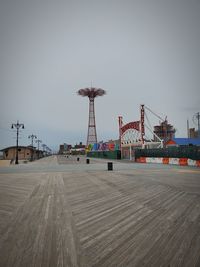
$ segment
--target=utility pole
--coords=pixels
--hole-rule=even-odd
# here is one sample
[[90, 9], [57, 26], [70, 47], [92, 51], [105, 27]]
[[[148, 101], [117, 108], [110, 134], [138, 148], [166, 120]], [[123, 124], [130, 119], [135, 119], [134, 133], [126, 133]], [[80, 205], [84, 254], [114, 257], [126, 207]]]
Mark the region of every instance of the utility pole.
[[200, 113], [198, 113], [200, 112], [196, 113], [197, 122], [198, 126], [198, 138], [200, 138]]
[[31, 161], [33, 161], [33, 155], [34, 151], [33, 144], [34, 137], [36, 140], [37, 136], [32, 134], [33, 135], [29, 135], [28, 138], [31, 138], [31, 140], [32, 151], [31, 156]]
[[189, 120], [187, 118], [187, 137], [190, 138], [189, 124]]
[[13, 129], [16, 128], [17, 129], [17, 133], [16, 146], [16, 155], [15, 164], [18, 164], [18, 144], [19, 134], [19, 130], [22, 126], [22, 129], [24, 129], [24, 124], [20, 124], [18, 120], [16, 124], [12, 124], [11, 128]]
[[39, 158], [39, 145], [42, 141], [43, 140], [39, 140], [39, 139], [35, 141], [38, 145], [38, 160]]

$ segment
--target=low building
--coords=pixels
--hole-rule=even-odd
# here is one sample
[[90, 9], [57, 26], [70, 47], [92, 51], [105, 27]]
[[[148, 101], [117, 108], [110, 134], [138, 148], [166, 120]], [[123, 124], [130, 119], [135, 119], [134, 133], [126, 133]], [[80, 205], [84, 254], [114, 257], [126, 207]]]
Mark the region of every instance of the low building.
[[196, 146], [200, 146], [200, 138], [173, 138], [171, 139], [166, 142], [166, 146], [168, 147], [173, 146], [191, 146], [195, 145]]
[[189, 131], [189, 138], [198, 138], [199, 137], [198, 134], [199, 136], [198, 130], [195, 130], [195, 128], [190, 128]]
[[75, 145], [73, 148], [76, 149], [85, 149], [85, 145], [81, 144], [83, 143], [81, 141], [80, 143]]
[[82, 142], [80, 142], [80, 143], [75, 145], [75, 146], [70, 149], [72, 155], [85, 155], [85, 152], [86, 146], [82, 144]]
[[59, 154], [62, 154], [60, 155], [64, 154], [64, 145], [60, 145], [59, 148]]
[[70, 151], [72, 147], [72, 145], [64, 143], [65, 144], [60, 145], [59, 149], [59, 153], [60, 155], [65, 154], [70, 154]]
[[[34, 147], [30, 146], [18, 146], [18, 160], [31, 160], [31, 156], [33, 155], [33, 159], [34, 159], [38, 158], [38, 154]], [[3, 159], [6, 160], [14, 160], [16, 157], [16, 146], [10, 146], [12, 147], [8, 147], [1, 150], [3, 153]]]

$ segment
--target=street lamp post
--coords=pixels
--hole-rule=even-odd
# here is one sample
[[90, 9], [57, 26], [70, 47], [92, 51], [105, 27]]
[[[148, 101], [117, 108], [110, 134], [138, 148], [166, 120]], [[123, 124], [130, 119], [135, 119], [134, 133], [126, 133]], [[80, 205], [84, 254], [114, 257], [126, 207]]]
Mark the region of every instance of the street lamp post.
[[50, 156], [49, 155], [50, 150], [48, 146], [46, 146], [46, 156]]
[[28, 138], [31, 138], [31, 140], [32, 151], [31, 156], [31, 161], [33, 161], [33, 151], [34, 153], [33, 147], [33, 143], [34, 137], [36, 140], [37, 136], [32, 134], [33, 135], [29, 135]]
[[24, 124], [20, 124], [18, 120], [16, 124], [12, 124], [11, 128], [13, 129], [16, 128], [17, 129], [17, 133], [16, 146], [16, 155], [15, 164], [18, 164], [18, 144], [19, 134], [19, 130], [22, 126], [22, 129], [24, 129]]
[[39, 158], [39, 145], [42, 141], [43, 140], [39, 140], [39, 139], [35, 141], [38, 145], [38, 160]]
[[46, 151], [44, 150], [48, 147], [44, 144], [42, 144], [43, 152], [43, 156], [46, 156]]

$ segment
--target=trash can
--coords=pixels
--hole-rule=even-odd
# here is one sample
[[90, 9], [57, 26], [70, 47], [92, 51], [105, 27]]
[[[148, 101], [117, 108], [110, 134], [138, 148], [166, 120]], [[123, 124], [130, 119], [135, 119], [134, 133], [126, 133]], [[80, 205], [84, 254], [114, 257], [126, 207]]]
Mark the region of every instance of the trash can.
[[113, 169], [113, 162], [108, 162], [107, 165], [108, 171], [112, 171]]
[[86, 159], [86, 163], [89, 164], [90, 163], [90, 159]]

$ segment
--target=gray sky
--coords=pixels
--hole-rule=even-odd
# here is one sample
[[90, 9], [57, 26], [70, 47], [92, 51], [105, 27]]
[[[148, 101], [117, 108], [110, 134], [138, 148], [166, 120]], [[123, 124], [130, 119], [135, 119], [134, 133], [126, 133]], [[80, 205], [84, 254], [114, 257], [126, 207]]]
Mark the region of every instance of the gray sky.
[[[98, 140], [114, 139], [118, 137], [118, 115], [122, 115], [125, 122], [139, 120], [139, 106], [143, 103], [163, 117], [167, 116], [170, 123], [174, 125], [177, 130], [176, 137], [186, 137], [186, 120], [190, 118], [190, 127], [194, 126], [192, 122], [192, 115], [200, 110], [200, 50], [200, 0], [194, 0], [120, 0], [29, 0], [0, 0], [0, 148], [15, 144], [15, 132], [10, 130], [10, 125], [18, 120], [25, 124], [26, 129], [21, 133], [20, 144], [29, 144], [27, 135], [35, 133], [45, 144], [56, 149], [61, 142], [74, 143], [81, 141], [85, 143], [87, 131], [88, 117], [88, 100], [76, 95], [76, 90], [92, 85], [107, 90], [107, 96], [96, 98], [96, 117]], [[159, 121], [150, 117], [152, 124]]]

